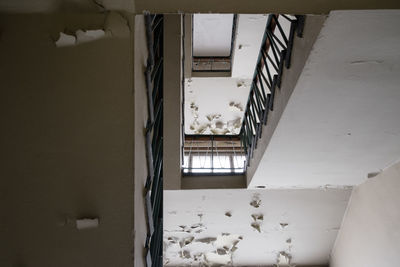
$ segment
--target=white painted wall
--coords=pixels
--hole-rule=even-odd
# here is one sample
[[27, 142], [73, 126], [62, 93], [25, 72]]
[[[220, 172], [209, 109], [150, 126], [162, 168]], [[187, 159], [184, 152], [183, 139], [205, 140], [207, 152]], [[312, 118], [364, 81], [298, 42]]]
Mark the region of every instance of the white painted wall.
[[253, 76], [259, 53], [264, 33], [266, 26], [268, 15], [258, 14], [257, 15], [251, 14], [239, 14], [237, 22], [237, 32], [233, 54], [232, 77], [239, 78], [252, 78]]
[[379, 175], [370, 179], [363, 184], [355, 188], [352, 194], [350, 202], [332, 254], [331, 263], [331, 267], [352, 267], [356, 266], [371, 267], [380, 266], [385, 267], [398, 266], [398, 258], [400, 254], [400, 211], [399, 207], [400, 201], [400, 162], [385, 170]]
[[193, 56], [203, 56], [208, 57], [217, 56], [226, 57], [230, 56], [231, 50], [232, 36], [233, 22], [234, 14], [193, 14]]
[[[218, 243], [213, 241], [208, 244], [202, 243], [197, 240], [208, 237], [215, 238], [224, 233], [239, 240], [236, 251], [228, 254], [232, 256], [233, 266], [270, 266], [276, 263], [279, 252], [284, 251], [292, 256], [292, 264], [305, 265], [327, 264], [351, 191], [347, 189], [330, 189], [326, 190], [316, 189], [292, 190], [245, 190], [202, 190], [164, 191], [164, 232], [165, 266], [197, 266], [204, 261], [204, 254], [217, 251]], [[263, 220], [254, 221], [252, 214], [263, 215]], [[260, 233], [250, 225], [255, 222], [260, 223]], [[249, 205], [253, 200], [259, 200], [259, 208]], [[178, 243], [186, 238], [191, 241], [181, 247]], [[191, 255], [185, 260], [183, 255], [183, 251], [188, 251]], [[285, 228], [280, 227], [280, 223], [288, 223]], [[194, 262], [194, 255], [198, 254], [198, 260]], [[230, 212], [231, 217], [226, 216], [225, 212]], [[290, 244], [286, 241], [291, 238]]]
[[272, 188], [308, 188], [356, 185], [366, 180], [368, 173], [379, 171], [400, 158], [400, 27], [400, 10], [376, 10], [374, 11], [336, 11], [331, 13], [322, 30], [268, 147], [251, 182], [250, 187], [262, 185]]

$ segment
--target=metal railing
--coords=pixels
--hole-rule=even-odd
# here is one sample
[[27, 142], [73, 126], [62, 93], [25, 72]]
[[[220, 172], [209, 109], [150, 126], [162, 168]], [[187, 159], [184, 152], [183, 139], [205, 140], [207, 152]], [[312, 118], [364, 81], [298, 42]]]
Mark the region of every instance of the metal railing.
[[277, 15], [271, 14], [268, 19], [267, 24], [254, 75], [239, 136], [246, 155], [247, 166], [249, 166], [254, 150], [257, 146], [258, 139], [261, 138], [262, 130], [262, 126], [267, 124], [268, 117], [268, 113], [274, 109], [275, 91], [281, 87], [282, 75], [284, 67], [290, 68], [292, 48], [294, 39], [296, 32], [299, 37], [302, 37], [302, 31], [304, 23], [304, 16]]
[[212, 175], [235, 174], [243, 174], [246, 168], [244, 151], [239, 139], [238, 136], [214, 135], [185, 135], [184, 152], [184, 157], [182, 169], [184, 175], [199, 175], [203, 174]]
[[148, 56], [147, 65], [145, 73], [149, 116], [145, 130], [146, 136], [146, 151], [148, 174], [145, 187], [145, 195], [146, 211], [148, 230], [145, 247], [147, 248], [146, 261], [147, 267], [161, 267], [162, 263], [163, 249], [162, 250], [163, 224], [163, 174], [162, 170], [163, 166], [163, 15], [153, 15], [145, 14], [145, 21], [148, 52]]

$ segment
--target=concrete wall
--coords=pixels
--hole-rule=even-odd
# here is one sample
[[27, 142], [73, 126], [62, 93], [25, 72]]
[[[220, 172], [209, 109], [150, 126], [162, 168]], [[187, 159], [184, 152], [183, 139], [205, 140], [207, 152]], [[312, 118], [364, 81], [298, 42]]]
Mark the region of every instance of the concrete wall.
[[147, 97], [144, 72], [147, 64], [147, 57], [148, 53], [147, 49], [144, 19], [143, 15], [135, 15], [134, 52], [134, 136], [135, 143], [134, 144], [134, 165], [135, 189], [134, 194], [135, 214], [134, 218], [135, 242], [134, 266], [145, 266], [145, 251], [144, 247], [147, 233], [147, 227], [145, 213], [144, 188], [148, 173], [147, 172], [146, 152], [144, 131], [148, 116]]
[[183, 23], [181, 15], [164, 15], [164, 67], [163, 76], [164, 74], [163, 102], [164, 108], [163, 121], [163, 170], [164, 188], [168, 190], [179, 190], [181, 187], [181, 170], [182, 122], [182, 90], [181, 86], [182, 76], [181, 66], [182, 62], [182, 25]]
[[[257, 148], [255, 150], [246, 174], [247, 176], [247, 184], [249, 185], [258, 168], [278, 124], [300, 76], [303, 70], [305, 64], [326, 18], [326, 15], [310, 15], [306, 17], [303, 33], [303, 38], [295, 37], [294, 40], [291, 61], [291, 65], [289, 69], [284, 68], [282, 78], [281, 88], [275, 91], [274, 110], [268, 114], [267, 125], [264, 125], [262, 129], [262, 138], [258, 140]], [[257, 185], [251, 187], [256, 187]]]
[[399, 225], [400, 217], [400, 196], [399, 192], [400, 186], [400, 162], [385, 170], [380, 174], [370, 179], [363, 184], [354, 189], [339, 233], [332, 254], [330, 265], [332, 267], [347, 267], [362, 266], [366, 267], [381, 266], [394, 266], [398, 265], [398, 259], [400, 248], [400, 229]]
[[[354, 186], [366, 181], [368, 174], [376, 172], [392, 164], [400, 158], [400, 92], [399, 88], [400, 80], [400, 10], [385, 10], [359, 11], [336, 11], [330, 13], [321, 30], [285, 109], [251, 182], [250, 187], [263, 185], [269, 188], [306, 188]], [[306, 31], [304, 39], [309, 39]], [[285, 72], [282, 80], [286, 82]]]
[[[133, 40], [127, 21], [115, 14], [112, 20], [105, 14], [59, 14], [46, 16], [42, 15], [0, 16], [0, 124], [0, 266], [132, 266], [133, 261], [134, 195], [133, 171], [134, 155], [133, 125], [134, 115], [132, 48]], [[54, 43], [60, 31], [106, 27], [112, 34], [107, 38], [71, 47], [57, 48]], [[79, 231], [75, 228], [75, 219], [80, 217], [98, 217], [100, 221], [99, 228]]]

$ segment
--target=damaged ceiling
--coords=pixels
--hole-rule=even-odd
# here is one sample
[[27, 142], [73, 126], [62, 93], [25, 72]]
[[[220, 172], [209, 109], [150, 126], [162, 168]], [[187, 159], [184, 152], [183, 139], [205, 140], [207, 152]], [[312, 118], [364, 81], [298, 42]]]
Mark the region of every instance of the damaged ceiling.
[[276, 264], [283, 266], [290, 264], [305, 265], [322, 265], [327, 263], [351, 193], [351, 189], [334, 189], [272, 190], [237, 190], [201, 190], [179, 191], [164, 191], [164, 266], [269, 266]]
[[231, 77], [193, 77], [185, 79], [185, 134], [226, 134], [237, 135], [240, 131], [242, 119], [247, 102], [252, 79], [260, 48], [267, 19], [267, 15], [252, 15], [240, 14], [237, 18], [237, 30], [232, 55], [232, 73]]

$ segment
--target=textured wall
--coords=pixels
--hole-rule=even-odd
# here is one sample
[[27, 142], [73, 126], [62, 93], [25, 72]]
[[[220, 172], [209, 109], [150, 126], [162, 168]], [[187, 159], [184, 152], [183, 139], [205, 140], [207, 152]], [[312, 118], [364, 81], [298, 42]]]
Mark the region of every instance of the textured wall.
[[[104, 14], [66, 15], [48, 15], [0, 16], [0, 148], [0, 266], [132, 266], [133, 234], [133, 98], [132, 37], [126, 20], [114, 14], [110, 17]], [[58, 48], [53, 44], [61, 30], [73, 32], [80, 28], [85, 29], [107, 28], [107, 36], [103, 39], [70, 47]], [[75, 219], [81, 217], [98, 217], [100, 221], [99, 228], [79, 231], [75, 228]]]

